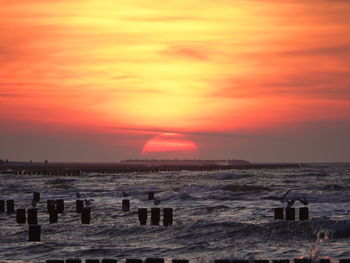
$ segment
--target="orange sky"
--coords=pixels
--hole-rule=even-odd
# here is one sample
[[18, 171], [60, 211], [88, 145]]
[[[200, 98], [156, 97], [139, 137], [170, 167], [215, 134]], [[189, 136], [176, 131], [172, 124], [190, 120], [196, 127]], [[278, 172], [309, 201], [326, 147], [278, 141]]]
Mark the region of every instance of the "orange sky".
[[346, 1], [326, 0], [294, 1], [272, 1], [188, 0], [184, 1], [132, 0], [10, 0], [0, 0], [0, 120], [23, 124], [23, 135], [29, 126], [41, 124], [79, 129], [88, 128], [99, 133], [156, 131], [179, 132], [190, 134], [258, 134], [271, 135], [313, 123], [350, 123], [350, 3]]

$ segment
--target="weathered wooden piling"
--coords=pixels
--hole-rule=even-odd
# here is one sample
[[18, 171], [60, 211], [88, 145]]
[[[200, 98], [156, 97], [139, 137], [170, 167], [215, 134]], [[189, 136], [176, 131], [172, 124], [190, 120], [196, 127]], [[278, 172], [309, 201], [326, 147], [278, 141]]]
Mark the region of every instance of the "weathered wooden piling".
[[130, 200], [128, 199], [123, 199], [122, 202], [122, 211], [125, 212], [130, 211]]
[[151, 224], [154, 225], [159, 225], [160, 217], [160, 208], [151, 208]]
[[164, 226], [171, 226], [173, 222], [173, 209], [171, 208], [164, 208], [163, 211], [163, 222]]
[[299, 220], [309, 220], [309, 211], [308, 207], [300, 207], [299, 210]]
[[50, 224], [57, 223], [58, 221], [58, 214], [56, 209], [54, 209], [50, 211], [49, 214], [49, 222]]
[[113, 259], [103, 259], [102, 258], [101, 263], [117, 263], [117, 260]]
[[141, 263], [144, 262], [140, 259], [135, 259], [133, 258], [129, 259], [130, 258], [126, 259], [125, 263]]
[[[172, 263], [189, 263], [189, 260], [185, 259], [172, 259]], [[230, 263], [229, 261], [228, 263]]]
[[85, 207], [85, 209], [84, 207], [81, 213], [81, 223], [84, 224], [90, 224], [91, 218], [91, 209], [89, 207]]
[[28, 238], [29, 241], [32, 242], [40, 242], [41, 240], [41, 226], [39, 225], [29, 225]]
[[41, 201], [40, 200], [40, 192], [34, 192], [33, 195], [33, 200], [37, 202]]
[[57, 199], [59, 200], [55, 200], [56, 207], [57, 213], [62, 214], [64, 213], [64, 200], [62, 199]]
[[30, 225], [34, 225], [38, 224], [37, 211], [37, 209], [33, 208], [29, 209], [28, 210], [28, 224]]
[[25, 209], [16, 209], [16, 222], [19, 224], [25, 224], [26, 222], [26, 213]]
[[76, 212], [78, 213], [82, 213], [82, 211], [84, 208], [84, 201], [82, 200], [76, 200]]
[[236, 260], [232, 260], [231, 263], [249, 263], [249, 261], [247, 260], [238, 259]]
[[145, 263], [164, 263], [164, 258], [146, 258], [145, 261]]
[[277, 220], [283, 220], [284, 218], [284, 214], [283, 216], [284, 212], [284, 208], [283, 207], [281, 208], [274, 208], [274, 219]]
[[7, 199], [6, 204], [7, 213], [13, 213], [15, 212], [14, 207], [14, 200], [8, 200]]
[[276, 260], [272, 260], [272, 263], [290, 263], [290, 260], [288, 259], [280, 259]]
[[66, 259], [65, 263], [82, 263], [82, 260], [80, 259]]
[[291, 207], [292, 208], [286, 208], [286, 220], [290, 221], [294, 221], [295, 219], [295, 208]]
[[56, 209], [55, 206], [55, 200], [47, 200], [47, 212], [50, 213], [51, 211]]
[[6, 212], [5, 211], [5, 200], [0, 200], [0, 213]]
[[152, 191], [148, 192], [148, 200], [154, 200], [154, 193], [155, 192]]
[[230, 263], [232, 262], [228, 259], [218, 259], [214, 260], [214, 263]]
[[146, 225], [147, 221], [148, 214], [147, 212], [147, 208], [139, 208], [138, 211], [138, 218], [140, 222], [140, 225]]

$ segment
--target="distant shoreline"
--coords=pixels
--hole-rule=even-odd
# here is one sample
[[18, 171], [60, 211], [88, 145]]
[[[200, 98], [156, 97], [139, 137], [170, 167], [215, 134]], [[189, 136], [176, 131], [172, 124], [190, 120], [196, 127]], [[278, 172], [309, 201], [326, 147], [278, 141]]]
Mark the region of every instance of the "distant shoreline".
[[0, 164], [0, 173], [5, 174], [34, 174], [43, 175], [41, 174], [55, 175], [78, 176], [90, 173], [112, 174], [117, 173], [148, 172], [173, 171], [180, 171], [184, 170], [195, 171], [225, 170], [236, 169], [266, 169], [289, 168], [295, 168], [300, 167], [301, 164], [297, 163], [252, 163], [242, 160], [232, 160], [228, 161], [218, 160], [135, 160], [127, 160], [127, 161], [111, 163], [38, 163], [10, 162]]

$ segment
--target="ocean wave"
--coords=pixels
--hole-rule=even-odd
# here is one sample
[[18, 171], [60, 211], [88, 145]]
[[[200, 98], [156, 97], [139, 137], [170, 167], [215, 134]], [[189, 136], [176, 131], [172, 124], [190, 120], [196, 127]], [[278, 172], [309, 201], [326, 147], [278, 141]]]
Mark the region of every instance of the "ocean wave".
[[69, 189], [74, 187], [71, 185], [77, 181], [76, 179], [60, 178], [58, 179], [48, 180], [44, 183], [47, 184], [50, 188], [65, 189]]
[[326, 185], [322, 187], [322, 190], [329, 191], [349, 191], [350, 189], [350, 187], [348, 186], [343, 186], [336, 184], [328, 184], [330, 185]]
[[234, 192], [254, 192], [267, 191], [271, 191], [273, 190], [267, 187], [255, 185], [247, 185], [229, 184], [231, 185], [227, 185], [222, 188], [224, 190]]

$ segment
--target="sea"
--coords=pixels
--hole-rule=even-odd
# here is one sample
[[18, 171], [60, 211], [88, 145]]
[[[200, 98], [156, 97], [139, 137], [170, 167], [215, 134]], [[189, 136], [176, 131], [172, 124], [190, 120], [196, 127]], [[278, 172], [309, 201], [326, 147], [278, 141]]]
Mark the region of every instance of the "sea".
[[[268, 260], [308, 258], [316, 262], [321, 258], [327, 258], [334, 262], [344, 258], [350, 258], [350, 164], [304, 164], [299, 167], [271, 169], [242, 169], [203, 171], [169, 171], [149, 173], [141, 173], [105, 174], [91, 173], [80, 176], [22, 175], [4, 174], [0, 175], [0, 199], [15, 200], [15, 208], [32, 208], [33, 192], [41, 192], [41, 201], [35, 205], [38, 210], [38, 222], [41, 226], [41, 242], [28, 242], [28, 224], [16, 224], [16, 214], [0, 213], [0, 263], [46, 262], [46, 260], [76, 258], [84, 260], [110, 258], [123, 262], [127, 258], [164, 258], [166, 262], [176, 259], [187, 259], [191, 262], [210, 263], [218, 259], [264, 259]], [[296, 212], [295, 221], [274, 220], [274, 209], [287, 205], [280, 198], [289, 190], [287, 196], [289, 200], [301, 198], [308, 200], [309, 220], [299, 220], [299, 208], [305, 205], [297, 200], [293, 206]], [[159, 225], [150, 225], [150, 208], [173, 208], [173, 226], [164, 226], [162, 222], [163, 214]], [[58, 223], [50, 225], [46, 202], [50, 199], [65, 199], [65, 212], [58, 215]], [[81, 214], [76, 212], [77, 192], [91, 209], [91, 224], [81, 224]], [[138, 208], [148, 208], [148, 220], [146, 225], [139, 225]], [[130, 211], [122, 212], [122, 199], [130, 199]], [[158, 203], [147, 199], [150, 191], [154, 192]]]

